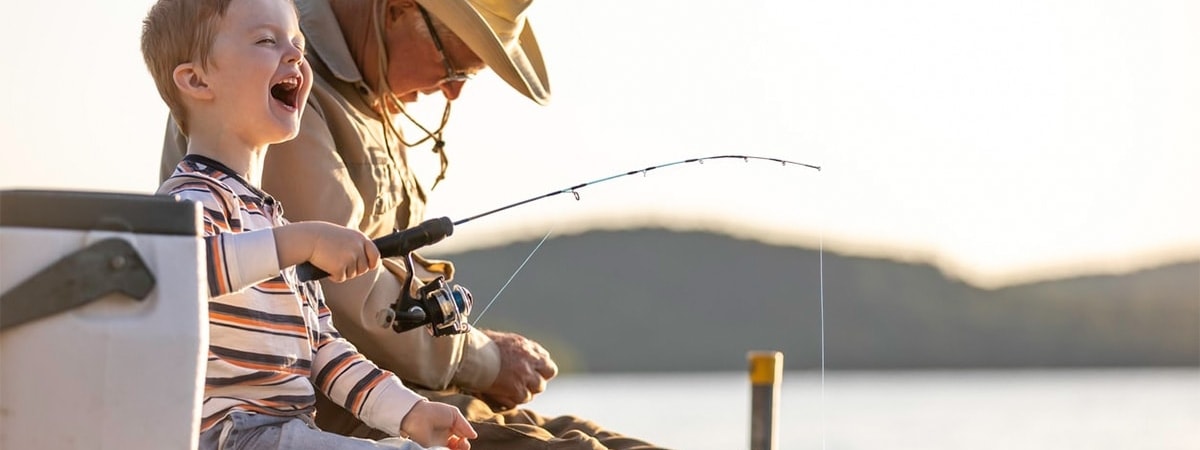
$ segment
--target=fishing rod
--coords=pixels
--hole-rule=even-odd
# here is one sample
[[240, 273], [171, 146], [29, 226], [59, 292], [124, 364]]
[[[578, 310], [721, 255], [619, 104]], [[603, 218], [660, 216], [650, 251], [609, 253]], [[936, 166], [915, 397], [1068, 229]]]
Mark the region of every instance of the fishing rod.
[[[384, 311], [380, 318], [381, 325], [391, 327], [399, 333], [426, 324], [431, 325], [431, 331], [436, 336], [466, 332], [469, 328], [465, 318], [470, 312], [473, 300], [469, 291], [458, 285], [449, 285], [440, 277], [420, 289], [417, 296], [412, 296], [410, 287], [413, 283], [413, 265], [411, 253], [420, 248], [434, 244], [451, 235], [456, 226], [536, 201], [567, 193], [573, 194], [576, 200], [580, 199], [579, 190], [585, 187], [627, 176], [639, 174], [645, 175], [654, 170], [679, 165], [694, 163], [703, 164], [706, 160], [729, 159], [740, 159], [746, 162], [755, 161], [774, 162], [786, 167], [790, 165], [820, 171], [821, 166], [777, 158], [748, 155], [717, 155], [669, 162], [629, 171], [574, 185], [522, 200], [455, 221], [442, 217], [427, 220], [416, 226], [378, 238], [373, 241], [383, 257], [395, 257], [404, 256], [408, 274], [402, 296], [389, 309]], [[299, 281], [309, 281], [323, 278], [329, 275], [308, 262], [295, 267]]]

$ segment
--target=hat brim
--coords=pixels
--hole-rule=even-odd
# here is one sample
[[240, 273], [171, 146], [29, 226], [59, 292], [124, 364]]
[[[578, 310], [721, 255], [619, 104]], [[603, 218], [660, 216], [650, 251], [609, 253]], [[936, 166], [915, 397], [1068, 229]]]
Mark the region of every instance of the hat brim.
[[507, 46], [501, 40], [480, 12], [463, 0], [417, 0], [417, 2], [453, 32], [495, 72], [502, 79], [519, 92], [539, 104], [544, 105], [548, 103], [550, 95], [549, 83], [541, 52], [530, 24], [527, 20], [518, 39]]

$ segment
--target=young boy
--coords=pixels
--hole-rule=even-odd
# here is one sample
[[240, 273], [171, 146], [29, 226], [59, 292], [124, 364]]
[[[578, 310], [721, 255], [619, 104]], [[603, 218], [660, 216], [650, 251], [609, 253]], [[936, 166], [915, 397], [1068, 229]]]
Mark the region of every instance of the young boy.
[[[335, 331], [318, 282], [298, 282], [293, 265], [308, 261], [330, 274], [333, 281], [345, 281], [378, 266], [380, 256], [373, 243], [360, 232], [323, 222], [288, 223], [282, 216], [282, 206], [258, 188], [267, 146], [296, 137], [313, 76], [303, 57], [304, 42], [291, 0], [158, 0], [143, 23], [142, 50], [151, 75], [179, 127], [190, 136], [187, 155], [158, 192], [200, 202], [204, 210], [205, 242], [208, 267], [210, 339], [200, 437], [200, 449], [336, 449], [415, 448], [438, 445], [467, 450], [476, 434], [456, 407], [430, 402], [403, 386], [397, 377], [369, 361]], [[313, 425], [317, 389], [376, 429], [414, 439], [393, 438], [375, 442], [322, 432]]]

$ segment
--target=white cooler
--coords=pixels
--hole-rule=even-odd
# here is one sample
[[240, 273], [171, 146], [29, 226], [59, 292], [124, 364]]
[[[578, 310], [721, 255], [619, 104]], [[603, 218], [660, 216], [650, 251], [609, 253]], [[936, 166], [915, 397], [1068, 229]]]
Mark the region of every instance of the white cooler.
[[199, 204], [161, 196], [87, 192], [0, 190], [0, 450], [62, 449], [191, 449], [196, 446], [208, 340], [206, 287]]

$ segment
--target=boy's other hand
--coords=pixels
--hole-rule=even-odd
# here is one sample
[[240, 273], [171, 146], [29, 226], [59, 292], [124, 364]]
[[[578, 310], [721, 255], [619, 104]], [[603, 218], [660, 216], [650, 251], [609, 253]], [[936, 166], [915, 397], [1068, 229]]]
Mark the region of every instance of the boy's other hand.
[[344, 227], [327, 222], [312, 221], [289, 224], [275, 229], [276, 245], [281, 267], [286, 267], [307, 262], [328, 273], [330, 281], [341, 282], [359, 276], [379, 266], [380, 254], [373, 241], [357, 230]]
[[470, 444], [469, 439], [477, 438], [477, 434], [459, 410], [451, 405], [424, 400], [417, 403], [403, 419], [400, 431], [414, 441], [424, 447], [445, 446], [453, 450], [470, 450]]

